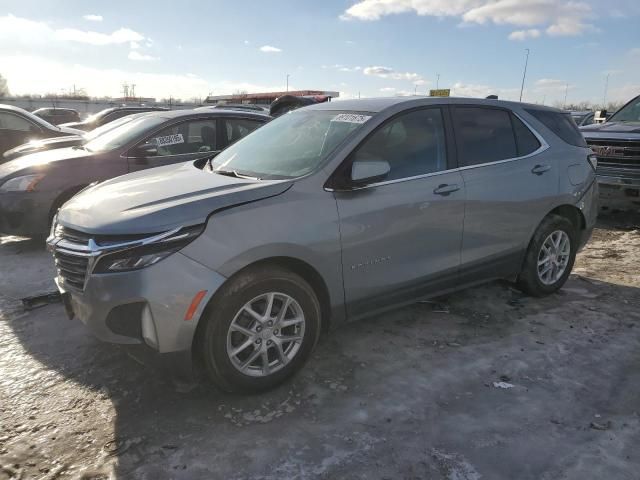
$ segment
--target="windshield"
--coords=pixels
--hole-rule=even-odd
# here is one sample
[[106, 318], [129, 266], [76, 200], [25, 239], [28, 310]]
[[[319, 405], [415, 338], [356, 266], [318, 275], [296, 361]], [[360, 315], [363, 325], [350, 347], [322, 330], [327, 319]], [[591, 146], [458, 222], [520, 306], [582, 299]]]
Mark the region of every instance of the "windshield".
[[138, 138], [142, 137], [148, 132], [158, 126], [166, 122], [166, 118], [157, 116], [150, 115], [136, 118], [117, 127], [107, 131], [85, 144], [84, 147], [88, 150], [93, 152], [100, 151], [109, 151], [121, 147]]
[[615, 121], [622, 122], [640, 122], [640, 96], [638, 96], [622, 108], [615, 113], [608, 121], [611, 122]]
[[133, 115], [129, 115], [105, 124], [90, 131], [82, 135], [86, 141], [90, 141], [99, 136], [103, 134], [135, 119], [140, 117], [138, 113]]
[[305, 175], [317, 169], [339, 143], [352, 133], [361, 127], [364, 122], [371, 118], [371, 114], [320, 110], [298, 110], [284, 115], [267, 124], [220, 153], [212, 163], [212, 170], [229, 171], [250, 176], [271, 179], [294, 178]]

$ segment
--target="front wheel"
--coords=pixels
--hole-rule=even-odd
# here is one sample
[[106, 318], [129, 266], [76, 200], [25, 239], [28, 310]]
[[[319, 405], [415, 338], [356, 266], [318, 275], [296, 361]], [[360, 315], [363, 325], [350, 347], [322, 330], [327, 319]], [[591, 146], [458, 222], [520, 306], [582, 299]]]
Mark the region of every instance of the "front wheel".
[[523, 267], [517, 282], [519, 288], [526, 293], [533, 296], [544, 296], [555, 292], [563, 286], [571, 272], [575, 259], [577, 247], [577, 240], [575, 228], [567, 218], [557, 215], [549, 215], [542, 222], [536, 231], [527, 250]]
[[267, 267], [244, 272], [225, 285], [209, 310], [201, 345], [201, 352], [206, 370], [211, 380], [225, 391], [259, 392], [277, 386], [299, 369], [309, 357], [318, 340], [320, 332], [320, 306], [314, 291], [304, 279], [289, 271], [273, 267]]

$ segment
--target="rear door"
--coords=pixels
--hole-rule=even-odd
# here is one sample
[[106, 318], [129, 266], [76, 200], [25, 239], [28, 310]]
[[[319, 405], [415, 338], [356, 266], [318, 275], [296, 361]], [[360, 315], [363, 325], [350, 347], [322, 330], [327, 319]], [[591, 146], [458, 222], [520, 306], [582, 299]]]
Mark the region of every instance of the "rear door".
[[129, 170], [132, 171], [189, 161], [218, 153], [217, 122], [215, 118], [189, 120], [171, 125], [155, 133], [130, 150], [128, 154]]
[[4, 153], [5, 151], [25, 143], [31, 139], [42, 137], [42, 130], [37, 126], [20, 115], [4, 111], [0, 111], [0, 154]]
[[[386, 179], [352, 191], [335, 192], [340, 222], [345, 297], [349, 316], [354, 317], [455, 285], [460, 259], [464, 209], [464, 187], [461, 175], [454, 166], [452, 151], [453, 143], [446, 132], [447, 119], [444, 108], [425, 108], [398, 115], [384, 124], [368, 136], [346, 162], [387, 161], [391, 169]], [[350, 171], [350, 163], [346, 163], [346, 171]]]
[[558, 188], [558, 167], [545, 152], [548, 147], [541, 136], [535, 133], [517, 116], [507, 109], [475, 106], [454, 106], [452, 110], [459, 164], [466, 191], [466, 203], [462, 251], [461, 272], [464, 276], [463, 281], [473, 281], [475, 275], [479, 279], [507, 276], [517, 271], [533, 230], [550, 209]]

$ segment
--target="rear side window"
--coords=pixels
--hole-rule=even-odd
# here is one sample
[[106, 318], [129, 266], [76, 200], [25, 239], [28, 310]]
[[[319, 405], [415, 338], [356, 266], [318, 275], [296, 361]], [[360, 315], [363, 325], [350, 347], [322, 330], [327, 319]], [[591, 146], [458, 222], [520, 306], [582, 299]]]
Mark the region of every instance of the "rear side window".
[[530, 154], [537, 150], [541, 145], [537, 138], [535, 136], [529, 129], [519, 118], [512, 114], [512, 122], [517, 144], [518, 156], [525, 156]]
[[525, 110], [533, 116], [555, 134], [568, 144], [581, 147], [588, 147], [580, 131], [571, 117], [569, 113], [565, 114], [560, 112], [532, 109]]
[[512, 124], [509, 112], [505, 110], [481, 107], [455, 107], [453, 111], [454, 125], [460, 166], [469, 166], [493, 162], [518, 157], [518, 153]]

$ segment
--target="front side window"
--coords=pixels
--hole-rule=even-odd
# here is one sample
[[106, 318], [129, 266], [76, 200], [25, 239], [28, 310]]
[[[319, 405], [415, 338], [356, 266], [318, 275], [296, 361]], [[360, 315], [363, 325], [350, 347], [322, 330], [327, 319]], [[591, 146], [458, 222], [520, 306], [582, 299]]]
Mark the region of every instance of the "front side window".
[[359, 146], [352, 157], [353, 162], [384, 161], [389, 163], [390, 171], [385, 180], [391, 180], [411, 177], [441, 171], [447, 169], [446, 142], [442, 113], [439, 107], [411, 112], [400, 115], [376, 131]]
[[469, 166], [493, 162], [517, 157], [518, 155], [516, 143], [509, 112], [505, 110], [481, 107], [454, 107], [453, 116], [460, 166]]
[[310, 173], [318, 169], [338, 145], [370, 119], [373, 114], [322, 110], [301, 110], [285, 114], [268, 123], [223, 151], [216, 157], [212, 165], [213, 170], [234, 172], [266, 179], [275, 179], [296, 178]]
[[640, 122], [640, 97], [637, 97], [615, 113], [608, 121], [631, 122]]
[[167, 156], [187, 154], [201, 152], [210, 152], [216, 150], [216, 121], [212, 119], [210, 120], [198, 120], [185, 122], [170, 126], [156, 133], [143, 144], [142, 148], [148, 145], [156, 148], [157, 152], [157, 156]]
[[35, 126], [28, 121], [17, 115], [12, 114], [8, 113], [0, 113], [0, 129], [12, 130], [17, 131], [29, 132], [35, 129]]

